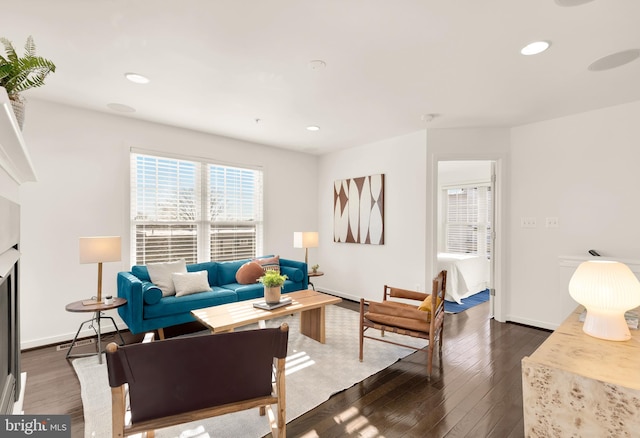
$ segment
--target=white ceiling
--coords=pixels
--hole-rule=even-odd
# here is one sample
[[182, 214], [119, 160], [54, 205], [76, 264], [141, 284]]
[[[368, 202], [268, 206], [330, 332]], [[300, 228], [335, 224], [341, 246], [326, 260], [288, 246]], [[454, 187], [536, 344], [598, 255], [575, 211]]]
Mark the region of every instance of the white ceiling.
[[[482, 127], [510, 127], [640, 99], [640, 59], [611, 71], [591, 72], [586, 69], [594, 60], [619, 51], [640, 48], [640, 0], [631, 0], [482, 0], [33, 0], [5, 1], [0, 11], [0, 35], [12, 41], [21, 54], [27, 35], [34, 35], [38, 54], [55, 62], [58, 68], [42, 88], [26, 91], [23, 97], [52, 101], [312, 153], [322, 153], [363, 144], [427, 128]], [[541, 55], [525, 57], [518, 50], [527, 43], [542, 39], [551, 41], [552, 47]], [[129, 83], [123, 73], [136, 72], [151, 78], [147, 86]], [[118, 113], [106, 107], [111, 102], [135, 107], [136, 113]], [[323, 60], [327, 67], [319, 71], [308, 67], [311, 60]], [[432, 122], [421, 120], [423, 114], [437, 114]], [[306, 131], [308, 124], [321, 126], [319, 132]], [[558, 3], [586, 3], [572, 7], [562, 7]]]

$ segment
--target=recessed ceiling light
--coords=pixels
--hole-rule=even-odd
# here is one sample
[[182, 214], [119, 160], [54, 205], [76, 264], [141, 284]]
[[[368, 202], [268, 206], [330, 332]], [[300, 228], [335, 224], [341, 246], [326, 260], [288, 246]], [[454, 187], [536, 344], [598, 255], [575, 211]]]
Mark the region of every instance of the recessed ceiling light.
[[309, 62], [309, 68], [313, 70], [321, 70], [325, 68], [326, 68], [326, 64], [324, 61], [320, 60], [313, 60]]
[[631, 62], [640, 57], [640, 50], [636, 49], [629, 50], [618, 52], [601, 58], [595, 61], [588, 66], [588, 70], [593, 71], [601, 71], [619, 67], [626, 64]]
[[313, 126], [308, 126], [305, 128], [309, 131], [318, 131], [321, 129], [317, 126], [311, 125]]
[[125, 73], [125, 77], [130, 81], [139, 84], [146, 84], [150, 82], [149, 78], [140, 74], [134, 73]]
[[535, 55], [543, 52], [550, 47], [550, 43], [546, 41], [537, 41], [529, 44], [522, 48], [520, 52], [523, 55], [529, 56], [530, 55]]
[[559, 5], [559, 6], [568, 7], [577, 6], [591, 2], [592, 0], [555, 0], [555, 3]]
[[119, 112], [130, 113], [137, 111], [134, 108], [127, 105], [116, 103], [110, 103], [106, 105], [109, 109]]

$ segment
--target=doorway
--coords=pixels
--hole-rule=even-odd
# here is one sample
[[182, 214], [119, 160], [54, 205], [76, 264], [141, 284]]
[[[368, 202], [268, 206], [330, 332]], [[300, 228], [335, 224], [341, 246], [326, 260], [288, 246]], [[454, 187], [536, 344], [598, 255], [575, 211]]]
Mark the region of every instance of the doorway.
[[456, 272], [456, 280], [449, 285], [448, 299], [458, 301], [485, 290], [490, 289], [490, 318], [495, 316], [496, 278], [496, 260], [500, 251], [496, 244], [497, 238], [496, 213], [499, 202], [496, 185], [496, 160], [446, 160], [437, 160], [437, 182], [435, 189], [436, 210], [434, 223], [436, 239], [436, 271], [446, 268]]

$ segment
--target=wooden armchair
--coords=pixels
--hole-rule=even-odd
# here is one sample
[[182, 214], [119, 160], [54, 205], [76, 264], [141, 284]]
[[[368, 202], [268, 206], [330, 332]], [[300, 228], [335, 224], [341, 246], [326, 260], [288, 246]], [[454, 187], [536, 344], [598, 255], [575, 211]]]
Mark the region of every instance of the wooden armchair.
[[[444, 300], [446, 287], [447, 271], [443, 270], [433, 279], [431, 294], [384, 286], [383, 302], [360, 300], [360, 337], [359, 360], [363, 360], [364, 339], [366, 338], [408, 347], [418, 350], [419, 348], [404, 344], [366, 335], [366, 331], [371, 328], [381, 330], [382, 337], [386, 331], [414, 337], [428, 339], [428, 355], [427, 372], [429, 379], [432, 371], [433, 355], [437, 340], [440, 354], [442, 350], [442, 337], [444, 326]], [[389, 300], [389, 298], [401, 299], [405, 301], [414, 300], [417, 304]]]
[[[149, 343], [135, 344], [119, 347], [114, 342], [107, 346], [107, 360], [109, 383], [112, 389], [112, 420], [114, 437], [121, 437], [147, 431], [147, 436], [153, 436], [153, 430], [224, 414], [258, 407], [262, 416], [268, 410], [273, 437], [286, 437], [285, 375], [284, 371], [288, 338], [288, 325], [284, 324], [279, 328], [253, 330], [166, 340]], [[130, 423], [124, 424], [128, 401], [130, 413]], [[272, 404], [277, 404], [277, 416], [271, 409]]]

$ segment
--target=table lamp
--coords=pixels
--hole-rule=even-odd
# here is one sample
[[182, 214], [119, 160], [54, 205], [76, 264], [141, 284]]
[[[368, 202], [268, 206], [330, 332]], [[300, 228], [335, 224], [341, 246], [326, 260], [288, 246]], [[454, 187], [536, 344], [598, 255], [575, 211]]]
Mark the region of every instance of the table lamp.
[[121, 238], [118, 236], [103, 236], [101, 237], [81, 237], [79, 240], [79, 246], [80, 264], [98, 263], [98, 281], [96, 303], [102, 303], [102, 262], [113, 262], [121, 260]]
[[629, 267], [622, 263], [614, 261], [588, 261], [580, 264], [574, 273], [569, 283], [569, 292], [572, 298], [585, 307], [587, 312], [582, 330], [587, 334], [594, 337], [614, 341], [624, 341], [632, 338], [624, 315], [626, 311], [634, 308], [640, 305], [640, 283]]
[[305, 263], [308, 264], [308, 248], [318, 247], [318, 232], [294, 232], [294, 242], [293, 244], [294, 248], [305, 248]]

